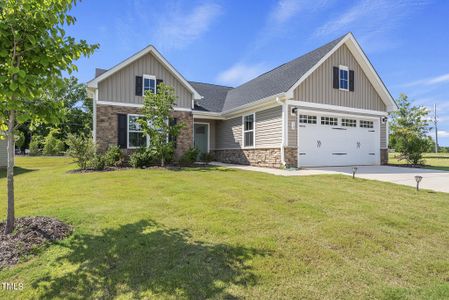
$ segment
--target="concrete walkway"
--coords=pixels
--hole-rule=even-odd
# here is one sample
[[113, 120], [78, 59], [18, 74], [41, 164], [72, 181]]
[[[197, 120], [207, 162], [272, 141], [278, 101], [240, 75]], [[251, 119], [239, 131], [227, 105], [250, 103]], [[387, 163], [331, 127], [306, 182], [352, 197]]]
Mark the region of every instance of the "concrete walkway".
[[[416, 187], [415, 176], [419, 175], [423, 177], [420, 188], [449, 193], [449, 172], [445, 171], [415, 168], [396, 167], [388, 166], [358, 166], [357, 174], [356, 176], [360, 178], [377, 180]], [[311, 168], [296, 170], [287, 170], [271, 168], [266, 168], [240, 165], [228, 164], [214, 162], [213, 165], [226, 167], [250, 171], [256, 171], [281, 176], [305, 176], [312, 175], [335, 174], [340, 174], [352, 176], [352, 167], [333, 167]]]

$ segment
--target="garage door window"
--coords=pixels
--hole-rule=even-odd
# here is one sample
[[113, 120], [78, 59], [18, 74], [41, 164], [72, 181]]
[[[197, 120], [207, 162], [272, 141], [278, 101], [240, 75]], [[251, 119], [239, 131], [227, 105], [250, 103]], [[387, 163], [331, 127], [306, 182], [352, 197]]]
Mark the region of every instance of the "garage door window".
[[342, 119], [342, 126], [349, 127], [356, 127], [357, 123], [355, 119]]
[[338, 118], [330, 117], [321, 117], [321, 123], [322, 125], [326, 125], [337, 126], [338, 124]]
[[372, 128], [374, 127], [373, 122], [374, 121], [369, 121], [361, 120], [360, 123], [360, 127], [363, 128]]
[[254, 145], [254, 121], [255, 117], [254, 114], [244, 116], [243, 120], [244, 138], [244, 147], [253, 147]]
[[299, 118], [299, 123], [310, 124], [317, 124], [317, 118], [316, 116], [304, 115], [300, 115]]

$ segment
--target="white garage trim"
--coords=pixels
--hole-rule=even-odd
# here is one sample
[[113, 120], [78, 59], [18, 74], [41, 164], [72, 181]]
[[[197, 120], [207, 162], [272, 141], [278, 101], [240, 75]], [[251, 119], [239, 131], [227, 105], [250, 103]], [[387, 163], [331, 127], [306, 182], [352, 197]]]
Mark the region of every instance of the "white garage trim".
[[286, 104], [305, 108], [315, 109], [332, 110], [336, 111], [340, 111], [344, 113], [365, 114], [371, 115], [382, 116], [387, 116], [388, 114], [387, 112], [383, 111], [379, 111], [363, 109], [354, 108], [338, 106], [334, 105], [322, 104], [302, 101], [296, 100], [288, 100]]

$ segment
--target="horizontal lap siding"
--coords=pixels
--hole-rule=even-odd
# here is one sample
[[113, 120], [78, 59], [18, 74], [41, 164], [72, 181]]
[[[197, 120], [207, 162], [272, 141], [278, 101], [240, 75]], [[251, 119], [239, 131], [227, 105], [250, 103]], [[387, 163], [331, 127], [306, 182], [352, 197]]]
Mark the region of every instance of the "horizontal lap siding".
[[256, 112], [256, 132], [255, 143], [256, 147], [279, 147], [282, 142], [282, 106], [278, 106], [262, 111]]
[[387, 149], [387, 124], [382, 122], [381, 121], [380, 128], [380, 145], [381, 149]]
[[118, 102], [134, 104], [143, 104], [143, 96], [135, 96], [135, 76], [141, 76], [144, 74], [153, 75], [157, 78], [163, 80], [165, 84], [174, 87], [177, 98], [177, 106], [184, 108], [191, 108], [192, 102], [192, 94], [174, 75], [153, 56], [153, 54], [149, 53], [125, 67], [98, 83], [99, 96], [99, 100], [102, 101]]
[[[309, 102], [347, 107], [380, 111], [386, 111], [386, 107], [378, 94], [357, 62], [347, 46], [343, 45], [333, 54], [316, 70], [303, 82], [294, 90], [294, 99], [302, 101]], [[349, 69], [354, 70], [355, 80], [355, 90], [352, 92], [338, 90], [333, 88], [333, 66], [346, 65]]]
[[[292, 115], [291, 112], [293, 106], [289, 106], [288, 115], [288, 146], [291, 147], [297, 147], [297, 133], [296, 114]], [[292, 127], [292, 122], [294, 125], [294, 127]]]
[[242, 117], [241, 116], [227, 120], [219, 121], [216, 122], [215, 130], [215, 134], [218, 138], [216, 141], [216, 149], [234, 149], [241, 148], [242, 138]]

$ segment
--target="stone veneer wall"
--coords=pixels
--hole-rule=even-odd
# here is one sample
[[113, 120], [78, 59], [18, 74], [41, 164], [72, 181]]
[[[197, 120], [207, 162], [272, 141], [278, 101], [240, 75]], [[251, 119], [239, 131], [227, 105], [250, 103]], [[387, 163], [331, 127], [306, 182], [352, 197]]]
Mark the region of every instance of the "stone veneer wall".
[[276, 168], [281, 166], [281, 157], [280, 148], [264, 148], [262, 149], [235, 149], [217, 150], [213, 150], [215, 160], [226, 163], [232, 163], [237, 164], [257, 166], [264, 167], [276, 167]]
[[[118, 127], [117, 114], [140, 114], [140, 108], [119, 106], [103, 105], [97, 105], [96, 110], [96, 138], [97, 146], [99, 151], [105, 151], [109, 145], [117, 145], [118, 139]], [[193, 146], [193, 117], [191, 112], [187, 112], [173, 111], [173, 116], [178, 119], [178, 124], [183, 123], [184, 125], [177, 140], [177, 146], [175, 154], [176, 157], [180, 157], [183, 153]]]
[[286, 147], [284, 150], [284, 157], [286, 165], [286, 167], [291, 168], [297, 168], [297, 148], [295, 147]]
[[381, 165], [385, 165], [388, 164], [388, 149], [380, 149], [380, 157]]

